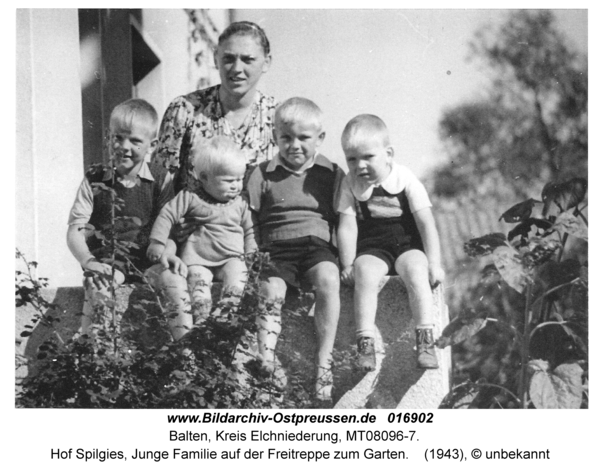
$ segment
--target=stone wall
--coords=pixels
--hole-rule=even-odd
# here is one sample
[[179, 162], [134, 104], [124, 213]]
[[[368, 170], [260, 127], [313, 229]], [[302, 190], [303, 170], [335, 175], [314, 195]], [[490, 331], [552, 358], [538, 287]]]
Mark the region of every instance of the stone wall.
[[[415, 367], [414, 326], [408, 306], [408, 294], [398, 277], [391, 277], [380, 292], [377, 319], [378, 334], [376, 340], [378, 362], [376, 371], [365, 374], [356, 372], [352, 365], [356, 353], [351, 289], [343, 287], [341, 293], [342, 306], [335, 351], [336, 362], [334, 372], [334, 409], [388, 408], [416, 409], [437, 408], [449, 390], [451, 366], [450, 349], [437, 350], [440, 368], [436, 370], [420, 370]], [[278, 346], [278, 357], [288, 376], [312, 385], [316, 344], [313, 320], [310, 310], [312, 302], [311, 295], [300, 298], [290, 296], [284, 307], [282, 332]], [[61, 288], [45, 291], [46, 298], [64, 308], [59, 333], [65, 340], [74, 335], [79, 327], [79, 319], [75, 314], [81, 311], [84, 291], [80, 288]], [[20, 333], [34, 314], [28, 306], [17, 309], [16, 335], [17, 355], [35, 358], [37, 348], [46, 337], [53, 334], [51, 330], [39, 325], [31, 337], [21, 338]], [[443, 300], [443, 291], [441, 287], [434, 291], [435, 304], [436, 338], [448, 320], [447, 310]], [[132, 289], [125, 287], [118, 290], [118, 306], [125, 311], [132, 295]], [[33, 372], [22, 366], [17, 372], [17, 378]]]

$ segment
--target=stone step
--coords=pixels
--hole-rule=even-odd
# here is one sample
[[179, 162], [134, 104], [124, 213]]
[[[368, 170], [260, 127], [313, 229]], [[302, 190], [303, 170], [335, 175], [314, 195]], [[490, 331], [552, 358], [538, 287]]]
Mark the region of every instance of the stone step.
[[[379, 293], [376, 342], [377, 360], [377, 370], [366, 374], [357, 373], [352, 365], [355, 353], [355, 330], [353, 316], [353, 290], [344, 286], [341, 290], [341, 311], [335, 347], [336, 363], [334, 369], [334, 408], [345, 409], [376, 408], [391, 408], [414, 409], [437, 408], [443, 398], [449, 392], [451, 366], [450, 349], [437, 350], [440, 368], [435, 370], [420, 370], [415, 367], [415, 346], [414, 324], [411, 317], [406, 289], [398, 277], [390, 277]], [[307, 389], [312, 390], [316, 344], [311, 306], [312, 300], [310, 296], [297, 297], [289, 296], [284, 307], [281, 336], [277, 349], [278, 359], [289, 376], [293, 376], [309, 385]], [[29, 358], [35, 358], [38, 346], [50, 335], [59, 335], [64, 341], [77, 332], [80, 322], [78, 314], [83, 304], [83, 289], [77, 286], [43, 291], [45, 298], [62, 307], [64, 311], [58, 332], [54, 333], [50, 328], [38, 325], [30, 337], [22, 338], [20, 334], [34, 313], [30, 306], [21, 307], [16, 309], [16, 354]], [[435, 338], [439, 336], [443, 327], [448, 323], [448, 313], [443, 298], [443, 287], [434, 289], [435, 309]], [[117, 290], [117, 309], [124, 312], [138, 291], [126, 286]], [[27, 364], [17, 369], [17, 378], [29, 374]], [[212, 293], [217, 293], [221, 287], [216, 282]], [[305, 314], [300, 316], [294, 313], [301, 309]]]

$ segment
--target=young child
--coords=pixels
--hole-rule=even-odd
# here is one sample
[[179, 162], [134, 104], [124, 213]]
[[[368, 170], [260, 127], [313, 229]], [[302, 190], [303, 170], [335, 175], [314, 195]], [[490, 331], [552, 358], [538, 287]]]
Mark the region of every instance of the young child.
[[276, 108], [274, 135], [280, 152], [270, 161], [261, 163], [250, 175], [247, 187], [250, 207], [253, 212], [260, 250], [270, 253], [271, 266], [264, 274], [269, 279], [261, 284], [261, 312], [258, 318], [258, 346], [263, 374], [268, 375], [282, 387], [285, 380], [276, 367], [275, 349], [281, 329], [281, 309], [288, 287], [300, 288], [304, 283], [316, 289], [315, 320], [318, 345], [316, 368], [316, 394], [318, 399], [327, 400], [331, 399], [332, 379], [332, 353], [339, 315], [339, 272], [336, 251], [332, 245], [332, 234], [337, 218], [334, 208], [334, 196], [343, 176], [341, 169], [317, 152], [325, 136], [321, 123], [321, 110], [312, 101], [302, 98], [290, 98]]
[[150, 228], [161, 206], [173, 196], [172, 185], [167, 182], [165, 169], [158, 166], [150, 168], [147, 162], [157, 143], [158, 116], [152, 105], [142, 99], [130, 99], [116, 106], [111, 114], [109, 125], [111, 166], [95, 165], [90, 168], [80, 186], [69, 216], [67, 238], [68, 247], [87, 275], [84, 279], [85, 297], [81, 327], [82, 334], [87, 336], [95, 308], [101, 305], [98, 294], [108, 295], [108, 289], [111, 283], [121, 284], [126, 277], [118, 270], [112, 280], [112, 267], [100, 259], [110, 256], [100, 240], [94, 233], [110, 223], [113, 204], [109, 192], [95, 189], [95, 184], [103, 184], [113, 189], [119, 198], [123, 200], [121, 207], [116, 209], [116, 216], [139, 218], [141, 226], [124, 219], [117, 219], [116, 236], [119, 240], [135, 242], [140, 248], [132, 248], [129, 255], [135, 266], [142, 271], [147, 267], [145, 254]]
[[[223, 281], [223, 296], [234, 302], [239, 299], [245, 285], [247, 273], [244, 255], [256, 250], [251, 214], [244, 198], [240, 195], [246, 168], [246, 158], [244, 153], [230, 138], [218, 136], [204, 141], [192, 150], [194, 173], [199, 184], [195, 186], [195, 192], [184, 190], [162, 208], [152, 229], [147, 255], [152, 262], [160, 261], [165, 269], [159, 274], [160, 284], [167, 298], [177, 310], [177, 317], [171, 320], [171, 329], [176, 340], [180, 339], [192, 327], [194, 315], [201, 319], [211, 313], [211, 284], [213, 277]], [[182, 218], [194, 218], [197, 223], [196, 229], [179, 247], [175, 256], [175, 244], [168, 238], [172, 228]], [[193, 303], [190, 304], [190, 291]], [[197, 309], [190, 310], [191, 305]]]
[[338, 238], [343, 283], [354, 284], [354, 305], [358, 350], [358, 367], [364, 371], [373, 371], [376, 366], [374, 337], [379, 285], [385, 275], [399, 275], [407, 287], [411, 309], [416, 326], [417, 364], [418, 368], [438, 368], [433, 339], [433, 303], [432, 288], [444, 280], [444, 272], [441, 266], [440, 243], [426, 190], [409, 169], [393, 162], [394, 150], [391, 145], [387, 128], [379, 117], [364, 114], [357, 116], [348, 122], [342, 134], [342, 145], [350, 171], [342, 184], [337, 208], [340, 214]]

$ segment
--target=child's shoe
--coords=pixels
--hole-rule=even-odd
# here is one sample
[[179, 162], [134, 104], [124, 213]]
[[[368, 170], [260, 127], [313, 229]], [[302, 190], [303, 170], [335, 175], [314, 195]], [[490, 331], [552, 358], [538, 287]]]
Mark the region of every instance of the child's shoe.
[[361, 337], [357, 342], [358, 352], [358, 356], [356, 364], [359, 370], [366, 372], [375, 371], [376, 367], [375, 342], [373, 337]]
[[430, 328], [416, 328], [416, 345], [417, 357], [416, 359], [418, 368], [427, 369], [435, 369], [439, 368], [435, 350], [433, 335], [433, 330]]

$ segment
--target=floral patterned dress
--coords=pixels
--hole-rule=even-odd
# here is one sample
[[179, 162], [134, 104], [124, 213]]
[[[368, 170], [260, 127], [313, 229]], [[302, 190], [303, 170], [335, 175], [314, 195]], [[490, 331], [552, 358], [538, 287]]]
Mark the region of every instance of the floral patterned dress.
[[270, 160], [277, 151], [273, 135], [274, 110], [277, 104], [273, 97], [267, 96], [258, 91], [255, 101], [249, 114], [242, 125], [235, 130], [225, 117], [219, 98], [220, 84], [203, 90], [198, 90], [184, 96], [179, 97], [172, 101], [165, 113], [161, 124], [157, 152], [154, 158], [175, 174], [175, 193], [185, 188], [193, 191], [194, 179], [190, 177], [191, 163], [189, 159], [190, 150], [194, 144], [203, 139], [218, 135], [230, 136], [246, 153], [248, 166], [254, 165], [266, 160]]

